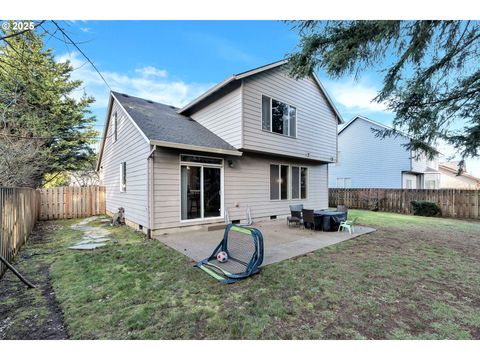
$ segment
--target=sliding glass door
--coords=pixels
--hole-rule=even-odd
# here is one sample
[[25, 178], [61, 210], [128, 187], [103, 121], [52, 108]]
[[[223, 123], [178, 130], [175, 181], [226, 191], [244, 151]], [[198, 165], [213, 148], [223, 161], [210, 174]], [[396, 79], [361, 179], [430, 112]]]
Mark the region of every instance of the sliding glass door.
[[204, 157], [197, 157], [182, 155], [181, 158], [181, 220], [190, 220], [217, 217], [221, 216], [223, 198], [222, 189], [222, 170], [223, 160]]

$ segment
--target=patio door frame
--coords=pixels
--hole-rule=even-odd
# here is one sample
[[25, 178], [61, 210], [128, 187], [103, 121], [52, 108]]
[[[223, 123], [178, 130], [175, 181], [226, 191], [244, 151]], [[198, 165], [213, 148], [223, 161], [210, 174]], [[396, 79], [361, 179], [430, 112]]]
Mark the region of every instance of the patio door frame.
[[[213, 220], [224, 220], [224, 158], [208, 156], [195, 154], [181, 153], [179, 156], [179, 174], [180, 182], [179, 180], [180, 194], [179, 202], [180, 204], [179, 209], [180, 213], [179, 215], [181, 223], [201, 222], [205, 222]], [[201, 217], [193, 219], [182, 219], [182, 166], [192, 166], [200, 168], [200, 209]], [[205, 209], [204, 208], [204, 168], [216, 168], [220, 169], [220, 216], [208, 217], [204, 216]], [[221, 164], [213, 164], [190, 161], [182, 161], [182, 156], [189, 156], [221, 160]]]

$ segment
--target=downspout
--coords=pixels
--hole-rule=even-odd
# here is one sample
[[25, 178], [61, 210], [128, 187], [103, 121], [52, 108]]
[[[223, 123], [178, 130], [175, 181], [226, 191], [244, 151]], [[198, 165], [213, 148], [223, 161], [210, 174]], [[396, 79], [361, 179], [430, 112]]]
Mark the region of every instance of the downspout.
[[147, 158], [148, 164], [148, 193], [147, 195], [148, 199], [147, 203], [148, 211], [148, 226], [147, 235], [149, 239], [151, 239], [152, 231], [154, 220], [154, 206], [153, 202], [154, 194], [154, 154], [156, 150], [156, 145], [153, 145], [152, 149], [149, 154]]

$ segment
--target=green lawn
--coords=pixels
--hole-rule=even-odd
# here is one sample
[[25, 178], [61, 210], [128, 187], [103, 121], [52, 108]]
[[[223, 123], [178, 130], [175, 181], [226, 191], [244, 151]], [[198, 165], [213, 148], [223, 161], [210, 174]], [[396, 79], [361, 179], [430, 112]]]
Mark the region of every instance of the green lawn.
[[[118, 242], [90, 253], [67, 250], [65, 246], [78, 239], [80, 232], [70, 229], [71, 221], [49, 222], [57, 226], [46, 233], [44, 242], [32, 242], [22, 250], [23, 254], [41, 254], [19, 259], [18, 267], [34, 280], [39, 268], [48, 266], [52, 285], [61, 308], [68, 337], [76, 339], [167, 339], [175, 338], [198, 339], [402, 339], [410, 338], [431, 339], [480, 339], [480, 222], [418, 217], [350, 210], [349, 217], [359, 216], [359, 223], [377, 228], [376, 232], [293, 259], [265, 267], [260, 274], [237, 284], [223, 285], [214, 281], [204, 273], [194, 268], [191, 260], [153, 240], [149, 240], [125, 227], [113, 229]], [[36, 289], [23, 292], [33, 300], [11, 315], [28, 317], [37, 310], [37, 326], [41, 326], [44, 301]], [[12, 324], [4, 337], [15, 338], [23, 321], [19, 320]], [[0, 307], [5, 301], [15, 302], [19, 299], [0, 296]]]

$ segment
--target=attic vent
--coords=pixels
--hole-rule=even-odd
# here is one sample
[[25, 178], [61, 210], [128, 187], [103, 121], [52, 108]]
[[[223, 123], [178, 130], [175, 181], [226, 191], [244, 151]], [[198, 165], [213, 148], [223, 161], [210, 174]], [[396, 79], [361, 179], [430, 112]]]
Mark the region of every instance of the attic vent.
[[126, 94], [124, 94], [122, 93], [121, 95], [127, 98], [131, 97], [130, 96]]
[[176, 110], [177, 108], [174, 106], [170, 106], [172, 105], [168, 106], [172, 109]]
[[154, 102], [150, 100], [146, 100], [147, 102], [153, 104]]

